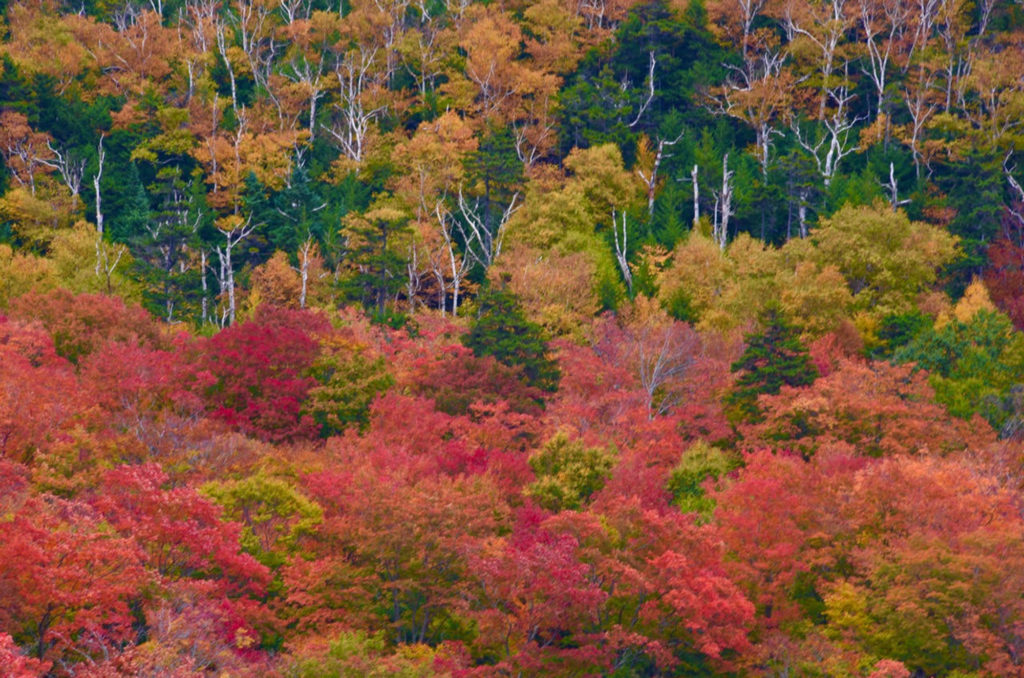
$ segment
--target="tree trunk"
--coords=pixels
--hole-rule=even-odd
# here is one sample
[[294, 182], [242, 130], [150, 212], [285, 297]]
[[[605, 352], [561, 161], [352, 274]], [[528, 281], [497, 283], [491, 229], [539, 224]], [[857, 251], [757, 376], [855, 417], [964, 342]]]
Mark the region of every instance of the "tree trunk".
[[699, 224], [699, 220], [700, 216], [699, 211], [699, 192], [698, 169], [698, 165], [695, 164], [692, 169], [691, 174], [693, 189], [693, 227], [697, 228]]

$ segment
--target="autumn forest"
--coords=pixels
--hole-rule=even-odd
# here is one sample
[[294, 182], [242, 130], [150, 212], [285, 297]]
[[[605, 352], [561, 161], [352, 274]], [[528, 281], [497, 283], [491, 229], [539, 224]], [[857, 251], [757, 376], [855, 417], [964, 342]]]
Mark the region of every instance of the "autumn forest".
[[0, 676], [68, 678], [705, 676], [891, 678], [1024, 676], [1024, 2], [1006, 0], [0, 0]]

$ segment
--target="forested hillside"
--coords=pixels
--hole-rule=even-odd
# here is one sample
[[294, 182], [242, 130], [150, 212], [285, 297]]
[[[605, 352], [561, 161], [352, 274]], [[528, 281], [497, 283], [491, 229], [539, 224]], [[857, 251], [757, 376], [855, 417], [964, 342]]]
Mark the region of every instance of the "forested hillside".
[[277, 0], [0, 0], [0, 677], [369, 676], [822, 676], [872, 678], [1024, 676], [1024, 166], [1024, 4], [1013, 0]]

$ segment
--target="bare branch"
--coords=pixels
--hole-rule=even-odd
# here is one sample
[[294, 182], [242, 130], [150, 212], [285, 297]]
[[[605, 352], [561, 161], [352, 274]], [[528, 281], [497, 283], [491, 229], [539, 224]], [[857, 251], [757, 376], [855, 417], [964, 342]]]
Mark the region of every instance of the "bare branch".
[[640, 107], [634, 120], [629, 125], [630, 128], [636, 127], [644, 113], [652, 102], [655, 96], [655, 88], [654, 75], [656, 63], [656, 58], [654, 52], [650, 50], [649, 55], [649, 70], [647, 78], [648, 90], [648, 94], [646, 99]]
[[458, 222], [458, 226], [466, 242], [466, 254], [470, 256], [485, 269], [489, 268], [500, 255], [506, 226], [509, 221], [521, 205], [519, 201], [520, 193], [516, 192], [502, 214], [497, 225], [489, 227], [485, 217], [479, 214], [479, 201], [470, 204], [465, 197], [460, 184], [458, 196], [458, 208], [464, 219]]

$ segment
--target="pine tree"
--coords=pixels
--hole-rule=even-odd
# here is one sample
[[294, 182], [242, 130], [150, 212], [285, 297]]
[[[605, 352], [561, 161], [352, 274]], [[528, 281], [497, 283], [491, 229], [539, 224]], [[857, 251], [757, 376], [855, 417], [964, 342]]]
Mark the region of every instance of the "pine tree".
[[351, 215], [344, 221], [342, 232], [345, 242], [346, 260], [351, 268], [351, 274], [341, 284], [342, 291], [349, 299], [358, 301], [379, 320], [385, 320], [388, 303], [396, 298], [403, 286], [406, 264], [405, 251], [400, 244], [410, 233], [408, 215], [402, 211], [388, 206], [379, 206], [361, 215]]

